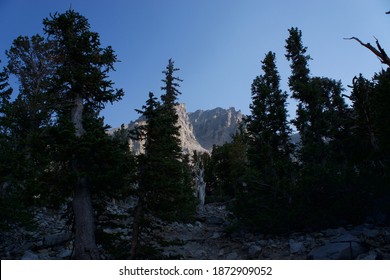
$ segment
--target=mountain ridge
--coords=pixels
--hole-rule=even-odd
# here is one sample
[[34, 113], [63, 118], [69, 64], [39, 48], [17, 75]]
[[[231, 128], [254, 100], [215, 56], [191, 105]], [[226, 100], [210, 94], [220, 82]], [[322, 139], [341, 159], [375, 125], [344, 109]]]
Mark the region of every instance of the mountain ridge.
[[[179, 138], [181, 142], [183, 153], [187, 154], [191, 154], [195, 151], [199, 153], [210, 153], [214, 145], [222, 145], [227, 142], [231, 141], [231, 136], [237, 131], [239, 122], [242, 121], [243, 115], [240, 110], [236, 110], [233, 106], [226, 110], [220, 107], [208, 110], [199, 109], [194, 112], [187, 112], [185, 103], [181, 103], [176, 106], [176, 110], [178, 115], [178, 125], [180, 126], [179, 133], [180, 133]], [[141, 141], [130, 139], [129, 144], [130, 150], [135, 154], [143, 154], [143, 141]], [[142, 116], [124, 126], [124, 129], [131, 130], [138, 126], [147, 124], [146, 121]], [[107, 132], [111, 135], [120, 128], [113, 128]]]

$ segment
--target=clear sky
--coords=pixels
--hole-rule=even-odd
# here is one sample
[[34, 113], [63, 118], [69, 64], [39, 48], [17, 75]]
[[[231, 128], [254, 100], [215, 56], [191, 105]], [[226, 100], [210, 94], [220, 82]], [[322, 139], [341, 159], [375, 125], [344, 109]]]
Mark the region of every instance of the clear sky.
[[[250, 86], [254, 78], [261, 73], [261, 61], [269, 50], [276, 52], [278, 68], [282, 79], [282, 88], [288, 91], [287, 80], [290, 73], [289, 64], [285, 59], [285, 42], [290, 27], [299, 27], [303, 34], [303, 42], [312, 58], [310, 66], [313, 75], [330, 77], [342, 81], [347, 93], [353, 77], [361, 73], [370, 78], [383, 67], [374, 55], [354, 41], [343, 40], [344, 37], [357, 36], [364, 42], [376, 43], [373, 36], [377, 37], [384, 48], [390, 52], [390, 16], [384, 13], [390, 10], [389, 0], [278, 0], [109, 0], [0, 0], [0, 58], [4, 67], [6, 51], [17, 36], [24, 35], [42, 34], [42, 20], [55, 12], [63, 12], [71, 7], [89, 19], [92, 30], [98, 32], [103, 46], [112, 46], [121, 62], [116, 64], [116, 71], [110, 75], [116, 87], [125, 89], [125, 97], [113, 105], [109, 105], [102, 113], [107, 124], [116, 127], [138, 117], [134, 110], [142, 108], [150, 90], [159, 96], [163, 76], [162, 72], [171, 57], [180, 70], [177, 75], [182, 79], [180, 102], [186, 103], [188, 111], [218, 107], [234, 107], [248, 113], [251, 100]], [[292, 117], [295, 112], [295, 103], [290, 99], [289, 110]]]

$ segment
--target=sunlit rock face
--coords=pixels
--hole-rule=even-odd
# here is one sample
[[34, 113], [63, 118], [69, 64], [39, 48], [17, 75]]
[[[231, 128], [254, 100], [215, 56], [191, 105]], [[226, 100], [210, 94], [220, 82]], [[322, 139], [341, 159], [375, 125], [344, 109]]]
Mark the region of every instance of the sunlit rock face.
[[[225, 109], [217, 108], [210, 110], [198, 110], [192, 113], [187, 113], [185, 104], [180, 104], [176, 106], [178, 118], [179, 134], [183, 153], [192, 155], [195, 150], [197, 153], [211, 152], [213, 145], [221, 145], [230, 141], [233, 134], [237, 131], [239, 122], [241, 122], [243, 117], [242, 113], [234, 108]], [[134, 154], [140, 154], [144, 152], [143, 147], [144, 141], [129, 140], [129, 147]], [[125, 128], [131, 130], [138, 126], [145, 125], [146, 121], [142, 117], [129, 123]], [[117, 128], [109, 131], [110, 134], [119, 129]]]
[[205, 149], [210, 150], [212, 149], [213, 145], [222, 145], [227, 142], [231, 141], [232, 135], [236, 132], [238, 128], [238, 124], [242, 121], [243, 116], [241, 112], [232, 107], [228, 109], [223, 109], [219, 107], [211, 110], [198, 110], [192, 113], [188, 113], [190, 121], [193, 126], [193, 130], [196, 138], [198, 141]]

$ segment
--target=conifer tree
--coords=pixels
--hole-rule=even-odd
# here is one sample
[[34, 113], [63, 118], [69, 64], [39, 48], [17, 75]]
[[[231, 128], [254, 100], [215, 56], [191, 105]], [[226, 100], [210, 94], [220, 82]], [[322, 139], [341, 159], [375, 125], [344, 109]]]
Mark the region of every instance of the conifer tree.
[[165, 77], [164, 81], [163, 92], [160, 103], [153, 93], [149, 93], [149, 97], [144, 107], [138, 112], [143, 114], [146, 119], [146, 124], [137, 135], [142, 135], [145, 139], [144, 149], [145, 153], [139, 157], [139, 179], [138, 200], [133, 227], [133, 235], [131, 247], [131, 259], [136, 256], [139, 243], [140, 227], [143, 221], [144, 213], [150, 213], [164, 220], [171, 221], [191, 221], [195, 213], [196, 205], [189, 161], [182, 153], [179, 136], [178, 116], [176, 112], [177, 98], [181, 91], [178, 90], [180, 79], [174, 76], [174, 72], [180, 70], [174, 67], [174, 62], [170, 59], [164, 73]]
[[289, 223], [288, 218], [291, 187], [294, 183], [293, 176], [293, 164], [291, 160], [293, 151], [293, 147], [290, 141], [291, 129], [288, 125], [286, 104], [287, 94], [280, 89], [280, 77], [276, 67], [274, 53], [268, 52], [262, 62], [263, 75], [257, 76], [252, 83], [252, 102], [250, 106], [251, 113], [245, 120], [247, 132], [248, 149], [247, 153], [248, 165], [246, 184], [240, 190], [236, 205], [236, 209], [243, 221], [253, 227], [277, 231], [288, 228]]
[[347, 107], [342, 96], [343, 89], [340, 81], [336, 81], [328, 78], [318, 77], [311, 77], [308, 63], [311, 57], [306, 54], [307, 48], [302, 45], [302, 32], [296, 28], [291, 28], [289, 31], [289, 36], [286, 42], [286, 57], [290, 62], [292, 73], [289, 79], [289, 86], [292, 93], [292, 97], [298, 100], [298, 107], [296, 113], [297, 117], [293, 122], [300, 134], [301, 139], [299, 155], [302, 164], [311, 164], [322, 163], [330, 155], [327, 144], [336, 140], [339, 135], [338, 131], [344, 131], [348, 117], [348, 112]]
[[157, 110], [159, 125], [158, 145], [162, 148], [159, 156], [160, 166], [159, 172], [165, 177], [155, 182], [162, 185], [160, 187], [161, 192], [156, 207], [160, 213], [161, 217], [169, 220], [190, 221], [195, 213], [195, 198], [193, 194], [193, 188], [190, 169], [188, 167], [188, 161], [183, 157], [179, 135], [178, 117], [175, 106], [178, 106], [177, 98], [182, 93], [178, 90], [179, 84], [182, 80], [173, 74], [180, 69], [174, 67], [174, 63], [171, 58], [164, 72], [165, 78], [162, 80], [165, 85], [161, 88], [163, 92], [161, 96], [161, 105]]
[[290, 170], [287, 170], [292, 157], [293, 147], [289, 140], [290, 139], [291, 129], [288, 125], [286, 103], [287, 93], [280, 90], [280, 78], [275, 63], [275, 54], [269, 51], [262, 62], [263, 75], [256, 77], [252, 84], [252, 104], [250, 105], [251, 113], [246, 120], [246, 125], [249, 138], [248, 158], [250, 166], [259, 171], [265, 183], [278, 188], [281, 184], [280, 180], [289, 176]]
[[54, 49], [59, 65], [52, 80], [53, 90], [59, 94], [59, 101], [61, 105], [58, 114], [60, 129], [68, 132], [66, 136], [67, 141], [61, 149], [68, 151], [70, 167], [76, 179], [73, 183], [73, 207], [75, 218], [75, 244], [74, 257], [78, 259], [98, 259], [99, 255], [95, 239], [94, 217], [91, 196], [90, 178], [86, 175], [86, 168], [89, 163], [89, 158], [83, 158], [82, 153], [85, 148], [85, 141], [91, 132], [86, 125], [87, 118], [95, 118], [104, 107], [106, 102], [113, 102], [119, 100], [123, 94], [122, 90], [114, 90], [112, 82], [108, 78], [108, 71], [113, 70], [113, 66], [117, 59], [111, 47], [101, 48], [98, 33], [90, 31], [90, 26], [87, 19], [73, 10], [69, 10], [62, 14], [55, 14], [44, 20], [44, 30], [50, 40], [54, 42]]
[[6, 69], [3, 69], [0, 73], [0, 129], [1, 141], [5, 140], [5, 136], [6, 137], [8, 133], [8, 129], [9, 125], [7, 124], [6, 117], [10, 108], [11, 100], [10, 102], [11, 96], [11, 95], [13, 91], [8, 82], [9, 76]]
[[[12, 171], [12, 166], [11, 161], [13, 161], [14, 157], [10, 141], [10, 122], [8, 117], [11, 104], [10, 97], [11, 99], [12, 89], [9, 85], [8, 81], [9, 77], [7, 70], [3, 69], [0, 73], [0, 185], [3, 191], [0, 194], [0, 229], [6, 228], [7, 224], [13, 217], [15, 212], [18, 212], [21, 207], [15, 209], [12, 207], [12, 203], [10, 203], [12, 191], [7, 188], [8, 182], [11, 178], [9, 178]], [[17, 205], [21, 206], [21, 204]]]
[[[301, 139], [298, 152], [298, 158], [300, 166], [299, 179], [302, 194], [301, 211], [306, 211], [305, 207], [317, 209], [318, 213], [312, 212], [313, 215], [308, 223], [319, 223], [323, 225], [334, 222], [336, 218], [342, 216], [354, 208], [347, 206], [343, 199], [348, 200], [348, 191], [350, 184], [348, 177], [351, 172], [351, 168], [348, 164], [348, 148], [351, 137], [350, 111], [347, 107], [342, 96], [343, 89], [340, 81], [336, 81], [325, 77], [311, 77], [308, 65], [310, 56], [306, 54], [307, 48], [302, 45], [302, 32], [296, 28], [291, 28], [286, 43], [286, 57], [291, 63], [291, 75], [289, 79], [289, 85], [293, 98], [297, 99], [298, 103], [296, 118], [293, 122], [299, 133]], [[335, 193], [343, 193], [336, 197]], [[329, 212], [323, 210], [329, 208]]]
[[[19, 85], [18, 91], [14, 100], [8, 102], [8, 109], [4, 116], [7, 121], [6, 127], [9, 140], [9, 146], [12, 150], [13, 154], [13, 159], [9, 161], [11, 171], [8, 175], [13, 182], [12, 185], [16, 185], [23, 186], [19, 193], [21, 199], [30, 204], [33, 199], [33, 195], [38, 195], [43, 188], [49, 186], [44, 183], [43, 177], [47, 175], [48, 166], [51, 160], [48, 156], [48, 144], [43, 140], [48, 138], [48, 129], [52, 124], [55, 97], [49, 94], [49, 81], [53, 75], [55, 66], [51, 44], [38, 34], [31, 37], [32, 38], [20, 36], [14, 40], [10, 48], [6, 53], [8, 60], [7, 68], [9, 73], [15, 76]], [[47, 203], [46, 199], [42, 199], [44, 201]]]
[[[364, 156], [362, 152], [354, 154], [358, 157], [362, 159], [367, 156], [370, 152], [379, 150], [379, 146], [377, 137], [376, 132], [374, 128], [374, 110], [373, 105], [374, 83], [364, 78], [361, 74], [353, 79], [353, 83], [351, 95], [351, 99], [353, 106], [353, 117], [355, 124], [353, 131], [355, 138], [355, 145], [358, 146], [356, 150], [365, 151]], [[358, 143], [360, 145], [356, 145]]]

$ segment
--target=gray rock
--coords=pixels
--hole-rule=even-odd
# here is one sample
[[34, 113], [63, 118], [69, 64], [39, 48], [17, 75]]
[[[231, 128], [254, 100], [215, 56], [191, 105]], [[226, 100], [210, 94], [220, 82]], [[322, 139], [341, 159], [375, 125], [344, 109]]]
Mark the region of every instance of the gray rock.
[[210, 150], [214, 144], [221, 145], [227, 142], [231, 141], [231, 138], [238, 128], [238, 124], [242, 119], [242, 114], [240, 111], [236, 111], [234, 108], [224, 109], [220, 108], [216, 108], [211, 110], [199, 110], [193, 113], [189, 113], [189, 118], [191, 123], [193, 127], [194, 133], [196, 138], [203, 147]]
[[347, 233], [340, 235], [333, 239], [332, 242], [336, 243], [339, 242], [358, 242], [361, 240], [358, 237], [350, 233]]
[[28, 251], [25, 252], [21, 259], [22, 260], [38, 260], [39, 258], [37, 254], [33, 253], [33, 252], [28, 250]]
[[304, 252], [305, 251], [305, 247], [303, 242], [299, 242], [292, 239], [289, 240], [290, 252], [292, 254], [300, 254]]
[[324, 232], [326, 236], [338, 236], [346, 233], [347, 231], [342, 227], [338, 228], [334, 228], [325, 230]]
[[220, 232], [214, 232], [212, 236], [209, 238], [213, 239], [217, 239], [221, 237], [222, 235], [222, 233]]
[[339, 260], [356, 259], [358, 255], [363, 254], [366, 250], [360, 243], [351, 241], [352, 242], [336, 241], [333, 242], [328, 242], [324, 245], [313, 249], [308, 255], [308, 259], [321, 260]]
[[251, 258], [257, 258], [261, 252], [262, 250], [262, 248], [260, 246], [253, 244], [249, 246], [248, 251], [248, 256]]
[[206, 217], [206, 224], [213, 225], [221, 225], [225, 223], [225, 220], [222, 218], [215, 216], [209, 216], [211, 217]]
[[358, 260], [376, 260], [378, 258], [378, 254], [374, 251], [371, 250], [370, 252], [362, 254], [357, 257]]
[[239, 259], [239, 255], [235, 252], [233, 252], [229, 253], [226, 257], [226, 260], [237, 260]]
[[196, 221], [195, 223], [195, 227], [202, 227], [202, 223], [200, 221]]
[[380, 233], [378, 229], [360, 228], [361, 229], [357, 228], [351, 231], [352, 236], [353, 235], [359, 237], [363, 236], [367, 237], [372, 238], [376, 237]]
[[204, 250], [198, 250], [193, 253], [193, 258], [196, 259], [207, 259], [207, 255], [208, 255], [206, 251]]
[[71, 257], [72, 251], [73, 250], [68, 249], [64, 249], [60, 251], [57, 255], [58, 258], [63, 259], [67, 259]]
[[71, 238], [71, 233], [67, 231], [63, 231], [65, 232], [62, 232], [50, 235], [44, 237], [42, 241], [42, 246], [45, 247], [49, 247], [61, 244], [66, 242], [70, 240]]

